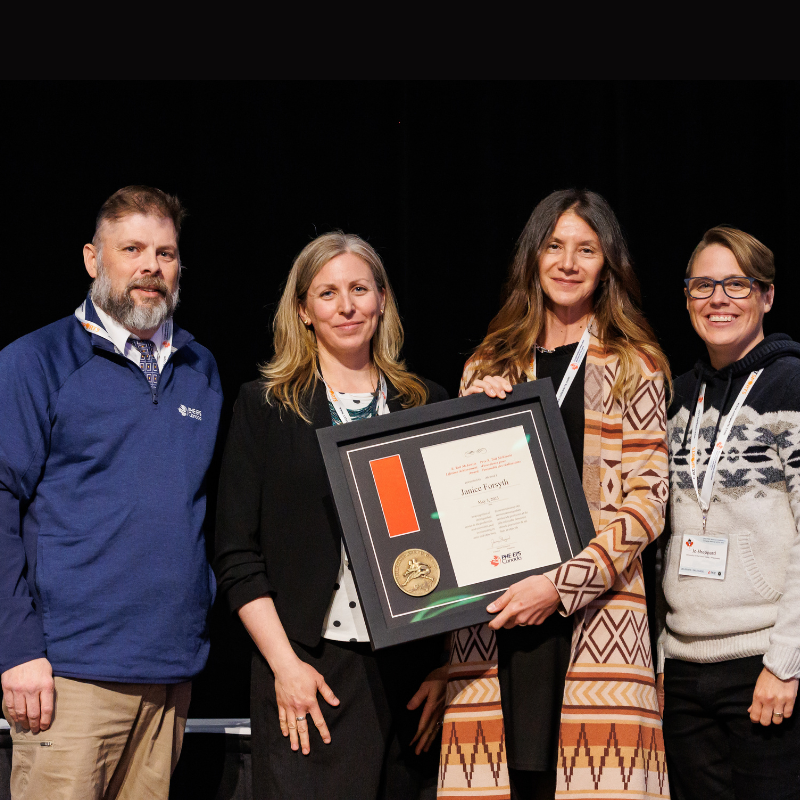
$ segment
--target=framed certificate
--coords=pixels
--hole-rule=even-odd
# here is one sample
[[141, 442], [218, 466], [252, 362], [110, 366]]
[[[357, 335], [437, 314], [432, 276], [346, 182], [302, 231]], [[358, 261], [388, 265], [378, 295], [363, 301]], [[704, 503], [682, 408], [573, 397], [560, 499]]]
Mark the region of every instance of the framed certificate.
[[595, 534], [551, 380], [544, 379], [515, 386], [505, 400], [473, 395], [317, 431], [347, 549], [373, 647], [377, 649], [491, 620], [484, 607], [512, 584], [529, 575], [546, 572], [578, 553]]

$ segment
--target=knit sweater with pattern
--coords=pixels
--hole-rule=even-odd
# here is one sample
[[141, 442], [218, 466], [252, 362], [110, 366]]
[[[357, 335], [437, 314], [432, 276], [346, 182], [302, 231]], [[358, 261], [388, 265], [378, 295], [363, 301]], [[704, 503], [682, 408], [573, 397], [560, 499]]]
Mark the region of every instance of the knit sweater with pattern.
[[[716, 372], [704, 359], [675, 382], [675, 395], [668, 414], [670, 469], [669, 537], [665, 540], [662, 567], [661, 628], [658, 650], [660, 673], [666, 657], [695, 662], [715, 662], [763, 654], [765, 666], [782, 680], [800, 675], [800, 430], [800, 345], [781, 333], [767, 337], [741, 359]], [[702, 515], [689, 468], [692, 419], [702, 383], [706, 384], [704, 407], [699, 434], [697, 482], [700, 488], [716, 437], [751, 371], [764, 369], [737, 415], [717, 467], [707, 519], [706, 535], [728, 541], [726, 571], [723, 581], [678, 574], [684, 534], [702, 535]]]

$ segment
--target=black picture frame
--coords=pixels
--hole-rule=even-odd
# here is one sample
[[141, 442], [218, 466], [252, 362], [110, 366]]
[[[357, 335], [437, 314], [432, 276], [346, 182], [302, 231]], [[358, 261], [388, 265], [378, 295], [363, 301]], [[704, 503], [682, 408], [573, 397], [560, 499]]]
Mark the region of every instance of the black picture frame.
[[[317, 433], [348, 555], [374, 650], [488, 621], [493, 617], [484, 608], [510, 585], [526, 576], [550, 571], [556, 563], [510, 576], [458, 587], [427, 474], [417, 455], [423, 446], [462, 439], [467, 429], [474, 433], [491, 432], [518, 425], [523, 425], [562, 563], [584, 548], [594, 536], [594, 529], [551, 380], [544, 379], [517, 385], [503, 400], [476, 394], [332, 427], [320, 428]], [[403, 452], [405, 477], [417, 511], [420, 529], [407, 535], [391, 537], [381, 510], [376, 483], [365, 466], [383, 453]], [[431, 594], [413, 598], [400, 592], [387, 568], [399, 553], [418, 547], [435, 555], [441, 570], [441, 582]]]

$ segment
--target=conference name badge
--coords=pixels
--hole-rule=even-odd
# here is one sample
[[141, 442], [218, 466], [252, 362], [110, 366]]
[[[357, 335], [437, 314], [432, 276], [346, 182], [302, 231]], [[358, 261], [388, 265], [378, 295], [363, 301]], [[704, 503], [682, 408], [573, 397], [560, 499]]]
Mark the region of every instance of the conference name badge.
[[719, 580], [723, 580], [725, 576], [728, 546], [728, 539], [712, 536], [687, 534], [682, 537], [679, 575], [689, 576]]

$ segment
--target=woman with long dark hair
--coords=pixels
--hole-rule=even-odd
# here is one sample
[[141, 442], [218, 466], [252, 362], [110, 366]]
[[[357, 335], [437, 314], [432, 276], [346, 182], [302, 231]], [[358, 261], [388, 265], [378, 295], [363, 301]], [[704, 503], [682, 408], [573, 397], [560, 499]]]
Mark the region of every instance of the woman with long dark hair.
[[591, 544], [556, 570], [519, 581], [487, 608], [498, 616], [488, 625], [455, 633], [440, 768], [440, 797], [455, 796], [467, 786], [471, 797], [513, 798], [618, 796], [649, 798], [668, 795], [660, 716], [655, 692], [640, 553], [662, 530], [667, 491], [664, 384], [670, 380], [667, 362], [639, 308], [638, 284], [620, 227], [608, 203], [594, 192], [569, 190], [553, 193], [537, 205], [518, 241], [502, 308], [490, 324], [487, 336], [466, 364], [461, 394], [480, 392], [503, 398], [520, 381], [552, 377], [596, 532]]

